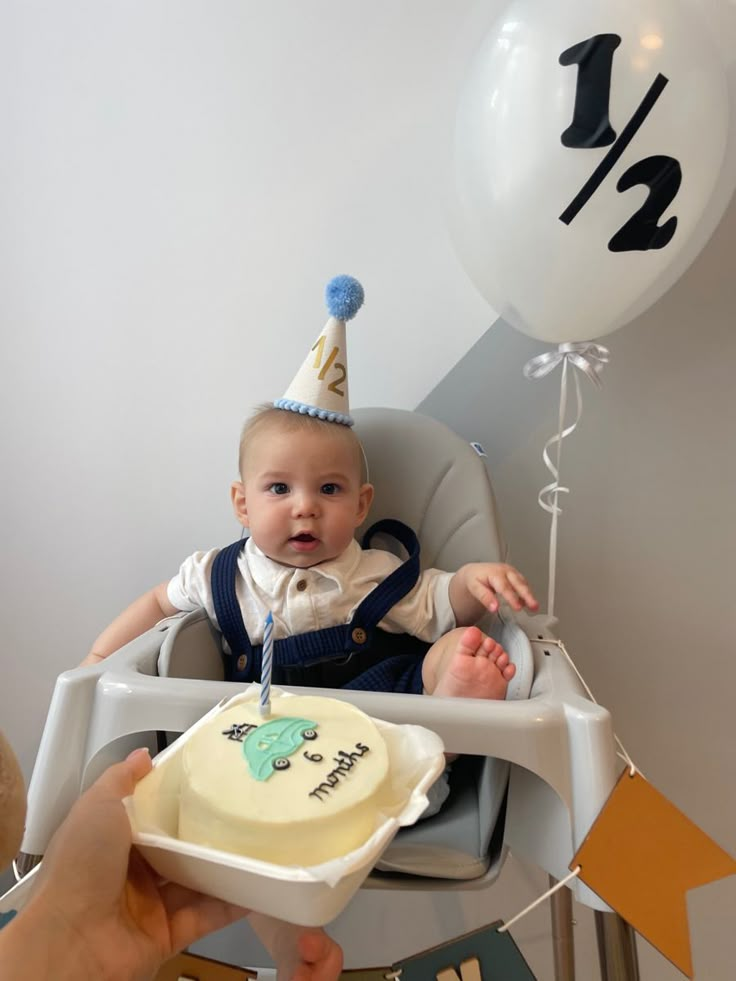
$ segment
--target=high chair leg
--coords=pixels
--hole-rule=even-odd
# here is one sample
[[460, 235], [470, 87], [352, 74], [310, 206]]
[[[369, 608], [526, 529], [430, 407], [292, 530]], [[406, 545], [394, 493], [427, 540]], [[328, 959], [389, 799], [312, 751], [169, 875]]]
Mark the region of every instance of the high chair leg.
[[637, 952], [635, 942], [635, 934], [631, 926], [617, 914], [594, 911], [602, 981], [640, 981]]
[[[575, 981], [574, 944], [572, 926], [572, 894], [567, 887], [563, 887], [550, 897], [552, 925], [553, 956], [554, 962], [554, 981]], [[550, 876], [550, 887], [554, 886], [557, 880]]]

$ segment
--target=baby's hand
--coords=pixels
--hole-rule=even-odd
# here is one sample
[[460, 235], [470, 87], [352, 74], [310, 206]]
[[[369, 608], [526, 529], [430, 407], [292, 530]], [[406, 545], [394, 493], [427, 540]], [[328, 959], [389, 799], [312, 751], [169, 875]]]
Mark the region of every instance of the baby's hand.
[[343, 962], [343, 954], [339, 945], [323, 931], [319, 929], [305, 929], [297, 941], [297, 949], [300, 960], [291, 977], [293, 981], [337, 981], [341, 974]]
[[539, 605], [524, 576], [512, 566], [504, 563], [474, 563], [463, 567], [466, 588], [470, 594], [492, 613], [497, 612], [499, 605], [498, 596], [502, 596], [511, 608], [518, 611], [525, 607], [532, 611], [537, 611]]

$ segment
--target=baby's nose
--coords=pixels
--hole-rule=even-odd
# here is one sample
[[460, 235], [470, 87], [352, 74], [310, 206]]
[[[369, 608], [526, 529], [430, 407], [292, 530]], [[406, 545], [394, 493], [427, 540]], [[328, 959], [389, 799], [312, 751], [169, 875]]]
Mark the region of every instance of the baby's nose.
[[318, 507], [318, 496], [310, 492], [302, 492], [294, 495], [294, 506], [295, 514], [300, 517], [311, 516], [317, 513]]

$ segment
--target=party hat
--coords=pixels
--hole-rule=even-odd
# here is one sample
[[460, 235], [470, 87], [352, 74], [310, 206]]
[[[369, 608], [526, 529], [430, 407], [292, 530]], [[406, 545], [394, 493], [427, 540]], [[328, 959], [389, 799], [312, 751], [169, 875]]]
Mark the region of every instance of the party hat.
[[346, 332], [346, 322], [353, 317], [361, 307], [364, 297], [363, 288], [357, 280], [347, 275], [334, 277], [327, 285], [325, 293], [327, 307], [330, 317], [283, 397], [274, 402], [275, 407], [305, 414], [332, 422], [353, 426], [353, 420], [349, 414]]

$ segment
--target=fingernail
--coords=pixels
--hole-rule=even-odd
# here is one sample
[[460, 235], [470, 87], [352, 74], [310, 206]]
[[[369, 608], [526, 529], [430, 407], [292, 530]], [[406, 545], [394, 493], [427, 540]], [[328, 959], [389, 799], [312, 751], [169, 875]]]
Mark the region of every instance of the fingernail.
[[139, 747], [131, 752], [126, 758], [126, 762], [132, 761], [138, 757], [144, 755], [150, 758], [149, 748], [145, 747]]

